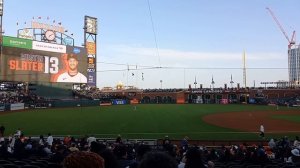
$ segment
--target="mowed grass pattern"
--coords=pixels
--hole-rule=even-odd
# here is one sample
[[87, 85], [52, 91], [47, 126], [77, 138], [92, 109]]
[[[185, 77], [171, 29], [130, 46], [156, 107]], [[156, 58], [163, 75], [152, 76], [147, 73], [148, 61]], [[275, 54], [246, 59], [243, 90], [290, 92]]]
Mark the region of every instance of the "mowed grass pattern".
[[168, 105], [164, 104], [153, 104], [151, 105], [136, 105], [136, 111], [133, 105], [102, 106], [92, 107], [60, 108], [62, 109], [37, 109], [20, 112], [16, 112], [0, 115], [0, 123], [4, 124], [6, 128], [6, 135], [13, 133], [17, 128], [21, 128], [26, 136], [32, 136], [45, 135], [49, 132], [55, 135], [59, 135], [63, 136], [68, 135], [78, 136], [89, 135], [93, 135], [104, 138], [112, 138], [120, 134], [125, 138], [135, 138], [139, 139], [143, 138], [152, 139], [162, 138], [166, 135], [175, 139], [180, 139], [186, 135], [193, 139], [219, 140], [242, 139], [258, 139], [257, 134], [243, 133], [235, 132], [236, 130], [219, 127], [208, 124], [202, 121], [202, 117], [209, 114], [224, 112], [245, 111], [260, 112], [274, 110], [277, 108], [270, 106], [238, 105], [204, 105], [188, 104], [180, 105], [172, 104]]

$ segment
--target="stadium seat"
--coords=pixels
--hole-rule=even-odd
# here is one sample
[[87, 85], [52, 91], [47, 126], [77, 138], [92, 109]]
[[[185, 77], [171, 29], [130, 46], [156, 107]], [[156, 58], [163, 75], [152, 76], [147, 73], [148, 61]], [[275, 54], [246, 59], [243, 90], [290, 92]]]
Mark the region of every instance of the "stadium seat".
[[62, 168], [62, 165], [54, 163], [48, 163], [48, 168]]
[[5, 160], [0, 160], [0, 165], [7, 164], [12, 164], [12, 162]]
[[28, 162], [20, 161], [14, 161], [13, 165], [14, 164], [20, 166], [26, 165], [27, 163]]
[[40, 167], [35, 165], [25, 165], [20, 168], [42, 168], [44, 167]]
[[262, 166], [260, 165], [248, 165], [247, 168], [262, 168]]
[[279, 168], [281, 167], [273, 164], [270, 165], [266, 165], [262, 168]]
[[1, 165], [3, 168], [19, 168], [19, 166], [14, 164], [5, 164]]

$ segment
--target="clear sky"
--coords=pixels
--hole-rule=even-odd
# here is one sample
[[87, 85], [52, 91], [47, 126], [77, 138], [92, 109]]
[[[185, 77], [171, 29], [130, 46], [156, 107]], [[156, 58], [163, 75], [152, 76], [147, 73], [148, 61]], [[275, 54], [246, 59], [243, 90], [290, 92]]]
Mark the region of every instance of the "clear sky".
[[205, 87], [210, 87], [213, 75], [215, 87], [223, 87], [225, 82], [230, 86], [230, 77], [232, 73], [234, 82], [243, 85], [242, 57], [244, 49], [246, 53], [247, 77], [247, 86], [253, 86], [255, 81], [256, 86], [260, 86], [260, 82], [269, 81], [288, 80], [288, 72], [287, 41], [271, 16], [265, 8], [271, 8], [290, 37], [293, 30], [300, 31], [300, 24], [299, 19], [300, 13], [298, 0], [253, 0], [249, 1], [229, 0], [149, 0], [152, 17], [152, 22], [147, 0], [78, 0], [74, 1], [68, 0], [4, 0], [4, 11], [3, 24], [5, 35], [16, 36], [18, 28], [22, 28], [31, 21], [33, 17], [41, 16], [43, 21], [47, 22], [47, 17], [57, 22], [61, 22], [64, 27], [74, 34], [76, 45], [80, 46], [83, 42], [83, 24], [85, 15], [93, 16], [98, 18], [97, 55], [97, 86], [101, 88], [105, 86], [114, 87], [118, 82], [143, 88], [187, 88], [189, 83], [193, 85], [196, 78], [199, 87], [200, 82]]

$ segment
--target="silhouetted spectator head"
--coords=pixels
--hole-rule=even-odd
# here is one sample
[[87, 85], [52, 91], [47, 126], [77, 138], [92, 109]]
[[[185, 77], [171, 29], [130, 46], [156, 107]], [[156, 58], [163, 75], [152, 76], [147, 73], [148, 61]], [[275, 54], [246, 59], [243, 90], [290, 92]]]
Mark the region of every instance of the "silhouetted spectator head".
[[106, 146], [103, 144], [93, 141], [92, 143], [91, 141], [90, 151], [93, 152], [100, 154], [98, 153], [100, 152], [102, 152], [100, 151], [105, 150]]
[[203, 163], [201, 155], [201, 151], [196, 147], [194, 147], [189, 149], [188, 149], [186, 153], [186, 161], [185, 168], [200, 168], [205, 167]]
[[151, 151], [151, 150], [150, 146], [146, 145], [145, 145], [141, 144], [143, 145], [138, 146], [137, 151], [137, 157], [136, 155], [137, 160], [140, 160], [138, 161], [142, 160], [143, 157], [146, 153]]
[[169, 155], [165, 153], [161, 152], [148, 152], [141, 161], [139, 167], [140, 168], [177, 168], [177, 164], [176, 160]]
[[104, 158], [105, 162], [105, 168], [119, 168], [118, 161], [116, 157], [112, 152], [111, 150], [107, 149], [103, 150], [99, 153], [100, 156]]
[[127, 157], [127, 147], [124, 145], [117, 145], [117, 147], [116, 145], [113, 151], [113, 152], [117, 157], [119, 159], [126, 159]]
[[76, 152], [72, 153], [65, 158], [63, 162], [63, 167], [66, 168], [104, 168], [104, 160], [102, 157], [95, 153], [91, 152], [86, 152], [78, 151], [80, 152]]

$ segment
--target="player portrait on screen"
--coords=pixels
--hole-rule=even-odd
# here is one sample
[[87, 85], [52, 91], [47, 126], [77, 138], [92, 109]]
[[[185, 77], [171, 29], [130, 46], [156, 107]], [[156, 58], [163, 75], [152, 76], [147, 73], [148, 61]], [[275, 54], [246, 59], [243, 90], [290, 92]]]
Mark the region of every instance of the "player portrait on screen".
[[67, 54], [67, 68], [66, 72], [63, 73], [59, 75], [56, 82], [63, 82], [80, 83], [87, 83], [87, 78], [83, 74], [78, 71], [78, 65], [79, 63], [77, 55], [72, 53], [73, 54]]

